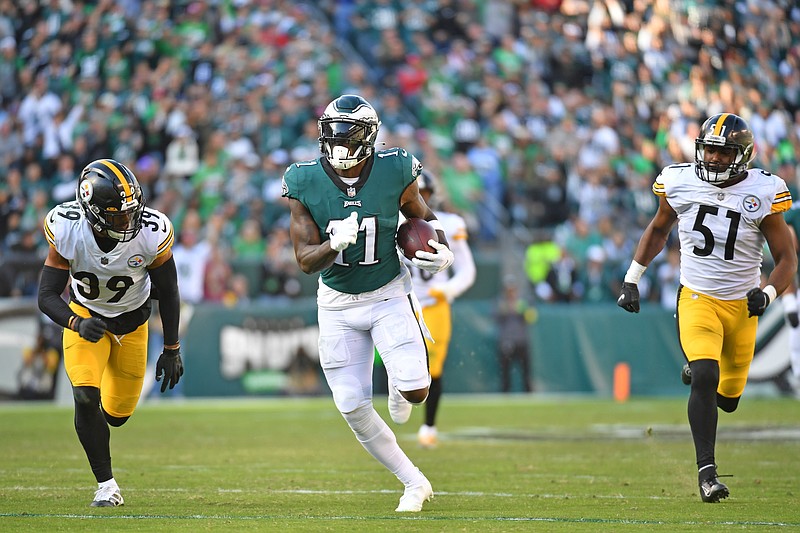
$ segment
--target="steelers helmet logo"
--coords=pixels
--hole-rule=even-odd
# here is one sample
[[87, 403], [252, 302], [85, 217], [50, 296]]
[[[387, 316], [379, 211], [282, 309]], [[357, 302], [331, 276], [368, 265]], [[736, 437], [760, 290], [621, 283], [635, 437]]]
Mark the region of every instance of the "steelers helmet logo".
[[85, 202], [90, 201], [93, 195], [93, 186], [90, 180], [85, 180], [80, 183], [79, 188], [79, 195], [81, 200]]
[[761, 203], [758, 197], [751, 195], [747, 195], [742, 202], [743, 208], [748, 212], [752, 213], [757, 211], [761, 207]]

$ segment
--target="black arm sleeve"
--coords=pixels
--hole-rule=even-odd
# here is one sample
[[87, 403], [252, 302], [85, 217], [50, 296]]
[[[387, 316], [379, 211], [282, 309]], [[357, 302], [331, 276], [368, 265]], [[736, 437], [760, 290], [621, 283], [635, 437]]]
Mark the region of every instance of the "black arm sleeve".
[[177, 272], [174, 260], [172, 257], [163, 264], [156, 268], [149, 271], [150, 278], [156, 288], [159, 300], [159, 310], [163, 327], [164, 345], [168, 346], [178, 344], [179, 340], [180, 304], [180, 299], [177, 281]]
[[61, 296], [69, 280], [69, 271], [65, 269], [61, 269], [45, 265], [42, 270], [38, 294], [38, 303], [39, 309], [49, 317], [57, 324], [65, 328], [69, 328], [69, 322], [72, 317], [77, 315], [70, 309], [68, 305]]

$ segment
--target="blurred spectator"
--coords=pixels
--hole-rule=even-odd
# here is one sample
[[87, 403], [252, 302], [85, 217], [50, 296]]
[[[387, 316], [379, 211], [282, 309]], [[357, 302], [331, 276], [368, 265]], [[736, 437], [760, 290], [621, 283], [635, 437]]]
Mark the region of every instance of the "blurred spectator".
[[70, 152], [73, 147], [74, 132], [84, 112], [84, 106], [79, 103], [71, 108], [67, 114], [63, 107], [57, 110], [50, 120], [44, 119], [47, 120], [42, 126], [43, 143], [42, 146], [42, 158], [46, 161], [51, 162], [51, 169], [54, 164], [54, 162], [61, 154]]
[[469, 228], [476, 228], [483, 213], [479, 214], [478, 209], [484, 193], [483, 184], [479, 175], [473, 168], [464, 152], [455, 152], [449, 165], [444, 166], [441, 171], [441, 180], [444, 186], [451, 205], [457, 213], [464, 217]]
[[58, 158], [57, 164], [51, 180], [51, 198], [53, 202], [62, 203], [74, 198], [77, 185], [78, 174], [84, 167], [77, 169], [75, 159], [70, 153], [62, 153]]
[[177, 180], [180, 184], [194, 174], [199, 168], [200, 163], [199, 154], [199, 146], [195, 138], [195, 134], [190, 126], [184, 124], [179, 126], [175, 134], [175, 138], [170, 142], [166, 149], [164, 168], [165, 178]]
[[231, 246], [234, 258], [239, 261], [253, 262], [262, 261], [266, 247], [261, 228], [260, 222], [254, 218], [249, 218], [243, 222], [239, 232], [234, 239]]
[[520, 298], [518, 286], [512, 281], [506, 281], [495, 312], [495, 319], [498, 329], [497, 336], [497, 352], [499, 360], [501, 387], [502, 392], [511, 392], [512, 373], [515, 366], [518, 367], [523, 391], [528, 392], [533, 392], [533, 378], [531, 364], [531, 357], [529, 325], [535, 322], [537, 318], [537, 311]]
[[288, 227], [284, 224], [276, 224], [268, 236], [264, 257], [261, 266], [259, 293], [265, 297], [268, 301], [279, 300], [296, 297], [300, 294], [301, 286], [299, 279], [300, 272], [295, 258], [294, 251], [289, 235]]
[[19, 105], [18, 116], [23, 128], [23, 140], [26, 146], [33, 146], [39, 137], [45, 133], [45, 129], [51, 125], [55, 116], [62, 108], [62, 103], [58, 96], [48, 89], [48, 81], [45, 75], [40, 74], [35, 77], [34, 84], [30, 91], [22, 100]]
[[549, 302], [553, 302], [566, 303], [578, 300], [580, 296], [578, 282], [579, 268], [575, 260], [567, 250], [562, 248], [560, 257], [551, 263], [544, 281], [536, 285], [536, 295], [543, 300]]
[[614, 291], [613, 279], [610, 271], [605, 267], [606, 259], [605, 251], [601, 245], [593, 245], [587, 250], [585, 266], [579, 271], [577, 292], [581, 301], [593, 303], [615, 302], [617, 295]]
[[60, 338], [61, 328], [53, 323], [47, 316], [39, 316], [37, 335], [33, 346], [27, 347], [23, 350], [23, 363], [17, 376], [18, 384], [17, 398], [23, 400], [54, 400], [58, 377], [58, 370], [62, 355]]
[[23, 144], [22, 137], [16, 128], [12, 117], [7, 117], [0, 122], [0, 139], [3, 139], [0, 143], [0, 173], [6, 174], [10, 167], [21, 159], [23, 154]]
[[182, 301], [191, 304], [197, 304], [202, 302], [204, 298], [204, 287], [205, 273], [211, 252], [211, 244], [206, 240], [201, 238], [201, 229], [202, 223], [199, 213], [192, 209], [187, 212], [183, 219], [179, 233], [178, 243], [173, 247], [173, 256], [178, 274], [179, 290]]
[[229, 290], [230, 280], [233, 275], [233, 271], [229, 263], [221, 246], [215, 244], [211, 246], [211, 250], [204, 274], [204, 301], [223, 303]]

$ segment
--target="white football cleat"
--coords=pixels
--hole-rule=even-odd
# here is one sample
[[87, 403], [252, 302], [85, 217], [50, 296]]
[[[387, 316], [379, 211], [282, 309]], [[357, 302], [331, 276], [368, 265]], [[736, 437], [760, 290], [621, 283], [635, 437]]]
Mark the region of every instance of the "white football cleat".
[[435, 448], [438, 443], [438, 435], [437, 428], [434, 426], [423, 425], [419, 428], [417, 436], [419, 445], [424, 448]]
[[409, 420], [413, 407], [413, 405], [401, 395], [401, 394], [394, 386], [390, 385], [389, 387], [388, 408], [391, 419], [398, 424], [404, 424]]
[[431, 484], [427, 479], [423, 477], [423, 484], [410, 487], [406, 487], [404, 493], [399, 502], [396, 512], [420, 512], [424, 502], [431, 500], [434, 496]]
[[121, 495], [119, 487], [115, 485], [111, 485], [107, 486], [100, 486], [96, 492], [93, 500], [90, 505], [92, 507], [112, 507], [124, 505], [124, 501]]

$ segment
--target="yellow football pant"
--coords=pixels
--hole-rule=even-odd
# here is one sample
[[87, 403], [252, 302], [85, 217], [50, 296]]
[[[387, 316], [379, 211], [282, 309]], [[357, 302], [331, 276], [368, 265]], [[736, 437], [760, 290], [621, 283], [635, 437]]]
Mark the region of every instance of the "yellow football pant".
[[451, 338], [452, 327], [451, 316], [451, 306], [446, 300], [442, 300], [430, 306], [423, 308], [422, 313], [426, 324], [435, 342], [431, 343], [428, 339], [425, 339], [428, 352], [429, 362], [429, 371], [432, 379], [437, 379], [442, 376], [444, 364], [447, 356], [449, 343]]
[[[67, 374], [73, 386], [87, 386], [99, 388], [103, 408], [106, 413], [115, 417], [127, 417], [133, 414], [141, 393], [147, 362], [148, 324], [146, 322], [134, 331], [126, 335], [118, 336], [108, 332], [96, 343], [92, 343], [80, 337], [77, 332], [65, 328], [63, 335], [64, 361]], [[91, 316], [87, 309], [73, 302], [69, 305], [75, 313], [84, 318]]]
[[687, 287], [682, 287], [678, 302], [678, 323], [680, 344], [689, 362], [701, 359], [715, 359], [720, 365], [720, 381], [717, 393], [725, 397], [732, 398], [740, 397], [743, 393], [754, 354], [758, 321], [756, 317], [748, 318], [747, 301], [743, 299], [726, 301], [695, 292]]

